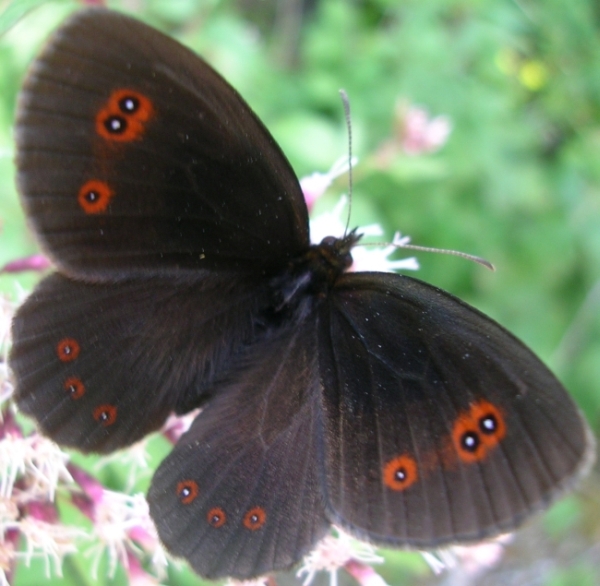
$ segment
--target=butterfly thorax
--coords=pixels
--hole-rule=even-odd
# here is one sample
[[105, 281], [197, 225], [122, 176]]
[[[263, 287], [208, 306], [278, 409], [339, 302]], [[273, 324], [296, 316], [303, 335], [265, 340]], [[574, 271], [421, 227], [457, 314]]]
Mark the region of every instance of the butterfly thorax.
[[352, 264], [351, 248], [363, 237], [354, 230], [342, 238], [330, 236], [324, 238], [320, 244], [310, 246], [306, 252], [292, 261], [284, 273], [273, 279], [271, 283], [275, 299], [274, 307], [276, 313], [295, 311], [301, 306], [312, 305], [327, 296], [328, 291], [334, 286], [337, 280]]

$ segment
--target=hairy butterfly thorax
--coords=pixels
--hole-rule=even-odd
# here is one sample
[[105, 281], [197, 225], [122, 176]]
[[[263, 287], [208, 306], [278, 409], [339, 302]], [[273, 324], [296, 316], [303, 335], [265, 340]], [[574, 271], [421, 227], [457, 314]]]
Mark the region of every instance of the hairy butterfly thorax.
[[[303, 302], [309, 300], [310, 310], [320, 299], [324, 299], [333, 288], [341, 275], [351, 267], [352, 261], [351, 250], [361, 238], [362, 234], [357, 234], [355, 229], [345, 236], [341, 238], [330, 236], [323, 238], [320, 244], [311, 246], [306, 252], [290, 262], [284, 273], [271, 280], [273, 295], [273, 307], [276, 314], [280, 312], [293, 313]], [[301, 314], [309, 308], [304, 307]]]
[[50, 438], [85, 452], [108, 452], [127, 446], [160, 427], [171, 413], [204, 407], [156, 471], [147, 498], [161, 541], [203, 576], [247, 579], [294, 566], [335, 525], [376, 544], [425, 548], [477, 540], [512, 530], [571, 486], [589, 469], [595, 448], [588, 425], [560, 382], [526, 346], [494, 321], [453, 296], [419, 280], [381, 272], [350, 272], [351, 250], [361, 237], [354, 232], [310, 246], [307, 205], [291, 166], [265, 127], [233, 88], [202, 59], [167, 36], [127, 16], [101, 8], [79, 11], [56, 33], [34, 63], [22, 90], [16, 127], [18, 183], [23, 204], [40, 243], [56, 261], [57, 271], [44, 278], [15, 315], [10, 363], [16, 382], [15, 401]]

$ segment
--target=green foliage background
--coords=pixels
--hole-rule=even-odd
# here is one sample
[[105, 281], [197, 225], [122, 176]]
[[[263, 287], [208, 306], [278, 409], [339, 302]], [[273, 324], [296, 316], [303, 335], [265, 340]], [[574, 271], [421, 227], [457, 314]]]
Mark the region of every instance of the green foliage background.
[[[362, 160], [356, 170], [352, 224], [382, 223], [390, 240], [395, 229], [410, 235], [415, 243], [472, 252], [496, 264], [496, 273], [445, 255], [422, 255], [419, 277], [448, 290], [488, 313], [523, 339], [553, 368], [575, 397], [596, 430], [600, 427], [600, 7], [594, 0], [318, 0], [308, 1], [238, 0], [116, 0], [108, 5], [127, 11], [176, 37], [203, 55], [238, 89], [275, 135], [299, 175], [325, 170], [346, 151], [346, 132], [338, 91], [343, 86], [351, 97], [354, 151]], [[554, 507], [546, 517], [527, 528], [510, 548], [500, 568], [472, 583], [544, 584], [548, 586], [597, 584], [600, 568], [599, 479], [594, 473], [579, 492]], [[12, 123], [17, 93], [27, 66], [50, 31], [81, 3], [65, 1], [15, 0], [0, 4], [0, 264], [36, 251], [36, 244], [27, 231], [14, 186]], [[395, 103], [402, 100], [427, 107], [433, 115], [447, 114], [455, 127], [446, 146], [436, 154], [417, 157], [400, 156], [383, 168], [372, 156], [393, 133]], [[416, 554], [390, 554], [382, 573], [390, 584], [448, 583], [449, 576], [433, 577]], [[85, 578], [86, 562], [75, 558], [65, 567], [65, 578], [47, 582], [64, 585], [91, 583]], [[44, 579], [41, 564], [18, 572], [16, 586], [38, 584]], [[169, 585], [197, 584], [198, 580], [185, 570], [172, 570]], [[318, 209], [330, 208], [347, 186], [342, 178]], [[16, 294], [15, 275], [0, 275], [0, 291]], [[125, 471], [116, 468], [108, 483], [122, 488]], [[37, 276], [19, 276], [18, 285], [30, 289]], [[113, 583], [124, 584], [122, 574]]]

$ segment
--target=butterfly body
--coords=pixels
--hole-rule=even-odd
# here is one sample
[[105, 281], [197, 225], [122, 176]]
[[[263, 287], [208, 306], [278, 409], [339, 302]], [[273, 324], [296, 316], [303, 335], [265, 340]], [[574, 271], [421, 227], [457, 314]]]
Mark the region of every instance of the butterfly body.
[[147, 499], [162, 542], [203, 576], [249, 578], [297, 564], [333, 524], [373, 543], [424, 548], [475, 540], [511, 530], [574, 483], [589, 466], [594, 448], [588, 426], [560, 383], [532, 352], [495, 322], [451, 295], [416, 279], [377, 272], [351, 273], [351, 250], [361, 236], [355, 232], [310, 246], [307, 210], [294, 172], [267, 130], [234, 90], [202, 60], [172, 40], [134, 20], [108, 10], [92, 9], [78, 13], [57, 32], [32, 68], [21, 96], [17, 126], [19, 190], [34, 231], [58, 268], [34, 290], [15, 317], [10, 363], [16, 377], [16, 402], [53, 439], [86, 452], [108, 452], [129, 445], [160, 427], [171, 412], [184, 413], [202, 405], [201, 413], [155, 473]]

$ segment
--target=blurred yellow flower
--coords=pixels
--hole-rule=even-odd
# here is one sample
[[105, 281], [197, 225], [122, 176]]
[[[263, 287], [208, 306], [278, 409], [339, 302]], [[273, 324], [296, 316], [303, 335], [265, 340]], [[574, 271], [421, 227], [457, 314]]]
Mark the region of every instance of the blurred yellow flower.
[[531, 91], [537, 91], [544, 87], [548, 78], [548, 70], [542, 62], [537, 60], [526, 61], [521, 67], [518, 76], [520, 81], [525, 87]]

